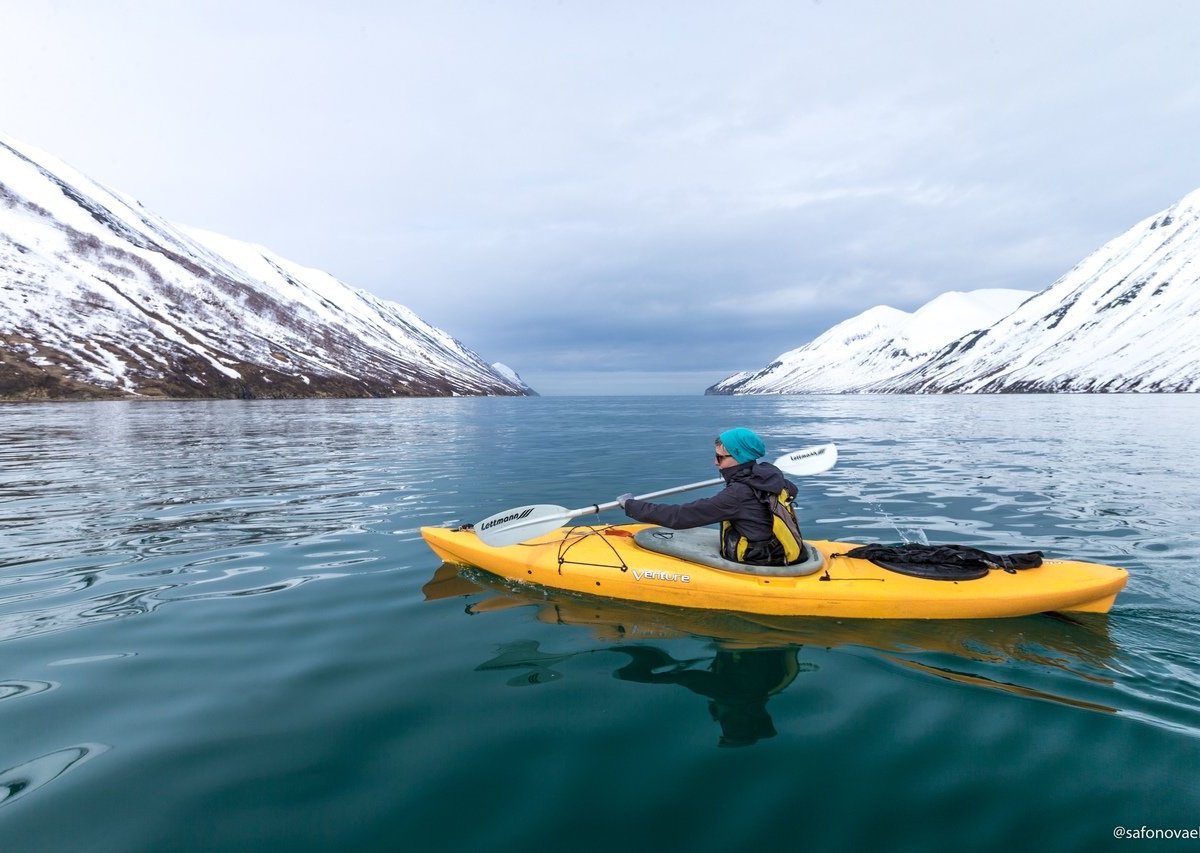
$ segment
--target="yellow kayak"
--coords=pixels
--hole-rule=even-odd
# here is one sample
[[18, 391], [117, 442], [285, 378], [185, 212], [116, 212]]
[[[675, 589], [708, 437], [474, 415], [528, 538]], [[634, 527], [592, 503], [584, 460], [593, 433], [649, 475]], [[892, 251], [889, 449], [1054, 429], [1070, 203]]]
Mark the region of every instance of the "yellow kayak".
[[[1129, 575], [1124, 569], [1086, 562], [1048, 559], [1036, 568], [988, 571], [985, 576], [967, 580], [937, 580], [900, 573], [866, 560], [844, 556], [858, 544], [808, 540], [809, 558], [797, 567], [758, 569], [725, 562], [717, 556], [715, 530], [669, 531], [641, 523], [609, 526], [565, 526], [525, 542], [497, 547], [483, 543], [473, 530], [425, 526], [420, 533], [431, 549], [447, 563], [481, 568], [499, 577], [554, 589], [637, 602], [775, 616], [819, 616], [851, 618], [951, 619], [1013, 617], [1052, 611], [1108, 613]], [[698, 548], [710, 545], [713, 558], [700, 556]]]

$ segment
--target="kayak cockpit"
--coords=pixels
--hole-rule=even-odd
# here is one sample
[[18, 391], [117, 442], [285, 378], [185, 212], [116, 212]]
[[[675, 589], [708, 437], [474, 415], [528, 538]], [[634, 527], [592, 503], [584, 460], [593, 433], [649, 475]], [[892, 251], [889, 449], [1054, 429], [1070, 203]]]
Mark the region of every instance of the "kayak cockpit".
[[800, 563], [786, 566], [757, 566], [724, 559], [719, 552], [719, 532], [713, 528], [697, 528], [677, 530], [661, 527], [651, 527], [636, 532], [633, 537], [635, 544], [646, 550], [674, 557], [709, 567], [741, 574], [775, 577], [792, 577], [809, 575], [820, 571], [825, 565], [824, 555], [810, 544], [804, 542], [805, 558]]

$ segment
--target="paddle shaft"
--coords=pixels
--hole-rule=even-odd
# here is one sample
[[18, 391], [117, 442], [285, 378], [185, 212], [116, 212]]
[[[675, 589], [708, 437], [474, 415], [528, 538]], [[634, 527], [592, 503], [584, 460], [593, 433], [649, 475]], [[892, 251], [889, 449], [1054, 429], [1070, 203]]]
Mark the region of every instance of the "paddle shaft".
[[[721, 484], [725, 482], [723, 478], [715, 478], [710, 480], [670, 488], [636, 496], [632, 499], [641, 500], [648, 500]], [[569, 517], [573, 518], [585, 515], [598, 513], [620, 507], [621, 505], [617, 500], [599, 504], [589, 507], [571, 511]]]

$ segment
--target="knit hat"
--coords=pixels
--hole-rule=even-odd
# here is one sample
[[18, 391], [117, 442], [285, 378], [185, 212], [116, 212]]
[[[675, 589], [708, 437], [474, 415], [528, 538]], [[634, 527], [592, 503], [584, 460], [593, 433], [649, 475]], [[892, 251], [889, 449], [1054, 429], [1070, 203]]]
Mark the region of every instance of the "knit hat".
[[740, 464], [756, 460], [765, 455], [766, 449], [762, 439], [753, 431], [747, 428], [740, 427], [731, 429], [721, 433], [718, 439], [728, 452]]

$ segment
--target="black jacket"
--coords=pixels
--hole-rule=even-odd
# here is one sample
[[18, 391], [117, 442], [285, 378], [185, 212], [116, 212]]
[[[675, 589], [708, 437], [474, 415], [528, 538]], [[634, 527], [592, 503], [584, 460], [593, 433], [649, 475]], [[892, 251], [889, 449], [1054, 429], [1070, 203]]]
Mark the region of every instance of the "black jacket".
[[794, 498], [798, 490], [773, 464], [761, 462], [748, 462], [720, 471], [727, 482], [725, 488], [716, 495], [680, 505], [655, 503], [633, 499], [626, 500], [624, 510], [627, 516], [636, 520], [674, 529], [685, 529], [704, 526], [728, 520], [736, 533], [752, 542], [761, 542], [773, 538], [772, 520], [769, 510], [756, 496], [755, 490], [777, 494], [784, 489]]

